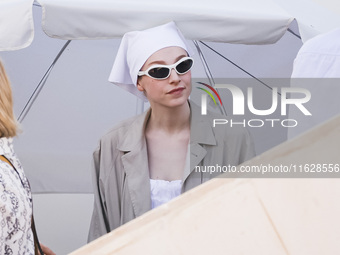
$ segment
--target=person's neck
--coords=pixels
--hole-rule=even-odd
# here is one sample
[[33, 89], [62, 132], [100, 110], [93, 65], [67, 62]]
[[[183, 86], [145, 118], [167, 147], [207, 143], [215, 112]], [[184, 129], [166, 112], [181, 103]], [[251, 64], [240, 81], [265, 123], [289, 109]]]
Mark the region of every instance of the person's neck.
[[147, 130], [162, 130], [169, 133], [176, 133], [188, 128], [190, 128], [190, 107], [188, 101], [186, 103], [177, 107], [152, 107], [151, 114], [148, 123]]

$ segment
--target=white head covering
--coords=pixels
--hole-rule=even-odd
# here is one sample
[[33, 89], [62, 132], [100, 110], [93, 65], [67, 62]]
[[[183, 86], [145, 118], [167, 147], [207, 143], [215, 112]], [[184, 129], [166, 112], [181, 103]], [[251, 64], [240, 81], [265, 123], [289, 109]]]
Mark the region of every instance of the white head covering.
[[134, 31], [126, 33], [123, 37], [119, 48], [116, 57], [109, 79], [109, 81], [146, 101], [147, 100], [143, 93], [137, 89], [136, 85], [137, 83], [137, 76], [139, 71], [146, 61], [152, 54], [161, 49], [166, 47], [175, 46], [181, 47], [187, 51], [189, 55], [193, 55], [191, 48], [187, 44], [183, 36], [173, 21], [163, 25], [141, 31]]

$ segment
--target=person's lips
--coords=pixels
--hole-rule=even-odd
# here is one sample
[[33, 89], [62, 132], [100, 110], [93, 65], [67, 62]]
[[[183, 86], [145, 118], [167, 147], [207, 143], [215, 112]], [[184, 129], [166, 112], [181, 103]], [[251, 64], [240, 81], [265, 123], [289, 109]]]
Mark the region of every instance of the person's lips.
[[168, 92], [167, 94], [177, 94], [182, 92], [185, 88], [183, 87], [178, 87], [180, 88], [176, 88]]

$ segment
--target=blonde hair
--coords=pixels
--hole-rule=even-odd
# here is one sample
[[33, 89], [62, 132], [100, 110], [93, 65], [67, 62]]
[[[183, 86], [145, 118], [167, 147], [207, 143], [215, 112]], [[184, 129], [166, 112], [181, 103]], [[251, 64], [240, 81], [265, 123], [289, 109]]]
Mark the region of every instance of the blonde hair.
[[12, 137], [16, 136], [17, 132], [17, 122], [14, 116], [13, 111], [13, 102], [11, 85], [2, 62], [0, 59], [0, 138], [3, 137]]

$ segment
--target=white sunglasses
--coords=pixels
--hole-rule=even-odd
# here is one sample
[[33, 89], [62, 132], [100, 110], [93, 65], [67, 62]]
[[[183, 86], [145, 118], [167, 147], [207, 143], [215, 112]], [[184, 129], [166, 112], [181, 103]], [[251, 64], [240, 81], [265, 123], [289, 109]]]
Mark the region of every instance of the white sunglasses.
[[167, 79], [170, 75], [171, 74], [171, 70], [174, 69], [178, 73], [176, 74], [182, 75], [188, 72], [192, 67], [194, 62], [193, 58], [189, 57], [184, 57], [172, 65], [153, 65], [150, 67], [145, 71], [139, 71], [137, 76], [141, 76], [146, 75], [151, 78], [159, 80]]

